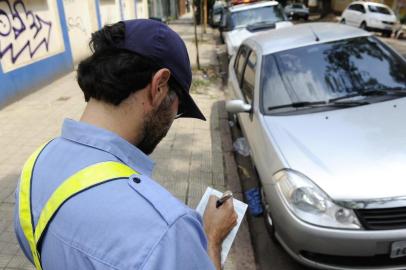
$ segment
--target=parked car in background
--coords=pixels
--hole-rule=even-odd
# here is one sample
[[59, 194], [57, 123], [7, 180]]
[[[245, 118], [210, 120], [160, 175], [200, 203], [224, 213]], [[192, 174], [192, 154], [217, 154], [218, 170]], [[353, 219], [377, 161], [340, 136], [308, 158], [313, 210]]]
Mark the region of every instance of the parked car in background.
[[243, 40], [258, 32], [286, 27], [294, 25], [287, 19], [282, 8], [278, 2], [274, 1], [264, 1], [259, 3], [241, 4], [233, 6], [226, 9], [224, 13], [221, 30], [223, 39], [226, 44], [228, 55], [231, 57], [236, 51]]
[[211, 26], [215, 28], [220, 26], [221, 20], [223, 15], [224, 9], [226, 6], [225, 2], [221, 1], [216, 1], [213, 5], [211, 13], [209, 17], [209, 21]]
[[394, 29], [397, 19], [393, 11], [386, 5], [373, 2], [360, 1], [351, 3], [343, 12], [341, 18], [341, 23], [359, 27], [363, 29], [368, 31], [372, 31], [381, 32], [384, 37], [390, 37]]
[[250, 153], [261, 182], [266, 213], [266, 221], [274, 236], [291, 256], [303, 264], [320, 269], [406, 269], [406, 154], [405, 150], [406, 138], [405, 116], [406, 112], [406, 60], [369, 32], [348, 26], [329, 23], [308, 23], [262, 33], [245, 40], [230, 61], [229, 72], [229, 86], [231, 99], [226, 104], [227, 112], [236, 114], [243, 133], [250, 147]]
[[400, 19], [398, 23], [396, 25], [394, 34], [395, 38], [400, 39], [406, 38], [406, 16], [404, 16], [404, 17]]
[[297, 19], [301, 19], [308, 20], [309, 16], [309, 10], [304, 4], [300, 3], [294, 3], [287, 5], [284, 9], [285, 14], [288, 18]]

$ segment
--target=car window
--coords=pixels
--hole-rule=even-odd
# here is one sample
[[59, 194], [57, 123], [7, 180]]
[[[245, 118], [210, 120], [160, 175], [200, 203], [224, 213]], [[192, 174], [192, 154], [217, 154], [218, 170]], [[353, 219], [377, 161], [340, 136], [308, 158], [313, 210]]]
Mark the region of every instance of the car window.
[[365, 7], [363, 5], [359, 5], [359, 7], [358, 7], [360, 12], [365, 13], [366, 13]]
[[[406, 61], [390, 49], [375, 37], [361, 37], [307, 46], [288, 50], [264, 56], [261, 74], [261, 86], [263, 110], [267, 113], [267, 108], [299, 102], [318, 102], [350, 95], [366, 91], [397, 89], [406, 89]], [[369, 102], [379, 102], [370, 98]]]
[[368, 5], [368, 9], [370, 12], [383, 14], [390, 15], [391, 13], [389, 9], [385, 7], [373, 5]]
[[302, 9], [303, 7], [303, 5], [299, 4], [293, 4], [292, 7], [296, 9]]
[[241, 46], [238, 53], [235, 64], [234, 68], [235, 68], [236, 75], [239, 85], [240, 85], [246, 61], [248, 55], [248, 51], [246, 47], [245, 46]]
[[251, 51], [248, 58], [245, 69], [243, 77], [242, 87], [242, 91], [246, 101], [247, 102], [251, 104], [253, 100], [255, 85], [255, 78], [257, 62], [257, 57], [255, 52]]
[[349, 9], [356, 11], [365, 13], [365, 8], [360, 4], [354, 4], [350, 6]]

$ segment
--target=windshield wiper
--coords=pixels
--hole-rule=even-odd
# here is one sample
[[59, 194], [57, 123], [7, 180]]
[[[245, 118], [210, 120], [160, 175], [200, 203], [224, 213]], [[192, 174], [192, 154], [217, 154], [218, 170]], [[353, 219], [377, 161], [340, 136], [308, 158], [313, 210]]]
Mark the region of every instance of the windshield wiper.
[[310, 102], [304, 101], [306, 102], [296, 102], [289, 104], [268, 107], [268, 110], [272, 110], [291, 107], [294, 108], [300, 108], [309, 107], [313, 108], [318, 107], [349, 107], [367, 105], [371, 103], [364, 101], [358, 101], [342, 102], [338, 102], [332, 101], [334, 102], [327, 101], [329, 102], [323, 101]]
[[406, 89], [404, 88], [398, 87], [400, 88], [392, 88], [381, 90], [374, 90], [360, 91], [356, 93], [336, 98], [330, 99], [329, 102], [334, 102], [340, 100], [356, 97], [363, 96], [382, 96], [389, 95], [402, 96], [400, 97], [406, 96]]
[[311, 107], [319, 105], [324, 105], [327, 103], [324, 101], [310, 102], [306, 101], [304, 102], [295, 102], [288, 104], [281, 105], [268, 107], [268, 110], [273, 110], [278, 109], [291, 107], [296, 108], [307, 107]]

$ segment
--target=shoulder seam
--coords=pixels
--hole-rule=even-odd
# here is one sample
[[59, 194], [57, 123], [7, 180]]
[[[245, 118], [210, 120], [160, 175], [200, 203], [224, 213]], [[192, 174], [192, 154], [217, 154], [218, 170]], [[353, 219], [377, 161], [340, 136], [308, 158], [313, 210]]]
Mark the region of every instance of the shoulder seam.
[[151, 249], [145, 259], [143, 263], [140, 268], [140, 270], [144, 269], [145, 264], [147, 263], [149, 259], [152, 255], [152, 254], [155, 250], [157, 246], [161, 243], [162, 239], [167, 235], [168, 231], [172, 228], [174, 224], [176, 224], [178, 220], [179, 220], [189, 214], [187, 212], [182, 215], [180, 215], [173, 223], [168, 226], [167, 230], [163, 233], [159, 239]]
[[71, 248], [76, 250], [81, 253], [111, 268], [117, 270], [122, 270], [121, 268], [117, 268], [117, 267], [95, 256], [90, 254], [78, 247], [74, 246], [69, 243], [56, 233], [48, 229], [47, 233], [51, 233], [53, 235], [60, 241], [65, 245]]

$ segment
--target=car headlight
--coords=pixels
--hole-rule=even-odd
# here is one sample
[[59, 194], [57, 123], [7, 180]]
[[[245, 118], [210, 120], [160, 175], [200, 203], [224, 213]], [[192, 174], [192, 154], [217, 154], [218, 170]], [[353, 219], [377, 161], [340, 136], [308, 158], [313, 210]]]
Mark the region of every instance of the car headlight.
[[272, 178], [273, 182], [276, 186], [279, 194], [286, 203], [291, 211], [300, 219], [311, 224], [325, 227], [349, 229], [361, 229], [361, 226], [356, 215], [352, 209], [345, 208], [335, 204], [329, 196], [305, 176], [293, 171], [287, 170], [282, 170], [274, 175]]

